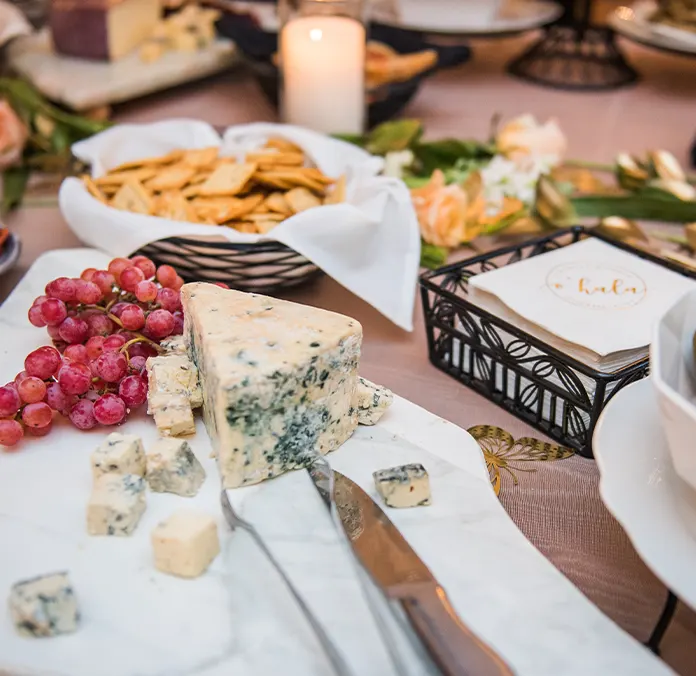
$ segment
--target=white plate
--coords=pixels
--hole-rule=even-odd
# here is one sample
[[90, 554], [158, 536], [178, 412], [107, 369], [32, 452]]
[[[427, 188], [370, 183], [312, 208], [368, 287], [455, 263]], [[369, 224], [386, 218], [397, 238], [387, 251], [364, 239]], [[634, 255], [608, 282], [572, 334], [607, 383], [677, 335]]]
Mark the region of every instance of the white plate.
[[657, 35], [663, 36], [671, 41], [688, 44], [696, 46], [696, 33], [685, 29], [681, 29], [675, 26], [668, 25], [650, 20], [658, 8], [657, 3], [652, 0], [641, 0], [631, 5], [633, 10], [636, 22], [646, 27]]
[[[195, 499], [147, 492], [147, 510], [132, 537], [124, 538], [86, 537], [85, 506], [91, 483], [89, 453], [103, 439], [104, 431], [79, 432], [67, 425], [58, 425], [47, 438], [29, 440], [14, 453], [0, 453], [0, 596], [15, 580], [54, 570], [69, 569], [83, 613], [81, 629], [73, 635], [43, 640], [24, 639], [14, 632], [7, 612], [0, 613], [0, 672], [30, 676], [158, 676], [273, 676], [328, 676], [331, 672], [282, 587], [241, 532], [231, 536], [219, 510], [219, 479], [201, 421], [191, 444], [209, 476]], [[462, 619], [503, 654], [519, 676], [578, 676], [620, 673], [642, 676], [671, 673], [670, 669], [605, 617], [522, 536], [494, 495], [478, 444], [465, 431], [398, 397], [378, 426], [359, 429], [351, 440], [329, 457], [331, 464], [375, 495], [371, 472], [380, 467], [419, 461], [430, 470], [434, 505], [423, 509], [389, 510], [390, 517], [443, 584]], [[392, 671], [373, 621], [364, 604], [354, 568], [321, 501], [304, 472], [294, 472], [260, 485], [227, 492], [239, 511], [254, 524], [347, 659], [356, 676], [392, 676]], [[26, 308], [52, 277], [77, 274], [87, 266], [103, 267], [109, 258], [94, 250], [82, 249], [47, 253], [39, 259], [0, 310], [0, 383], [13, 376], [28, 351], [45, 342], [45, 332], [27, 325]], [[179, 580], [153, 570], [149, 537], [152, 528], [173, 511], [188, 506], [217, 516], [223, 550], [206, 574], [195, 580]], [[125, 424], [122, 431], [142, 435], [146, 448], [157, 435], [151, 420], [141, 413]]]
[[0, 249], [0, 275], [1, 275], [7, 272], [15, 266], [19, 258], [21, 251], [21, 242], [15, 234], [11, 233]]
[[678, 479], [671, 462], [666, 439], [662, 431], [657, 401], [651, 380], [646, 379], [622, 389], [611, 401], [601, 415], [593, 437], [593, 448], [601, 475], [600, 492], [605, 504], [627, 533], [639, 555], [663, 583], [692, 608], [696, 608], [696, 541], [691, 533], [696, 531], [696, 514], [689, 505], [690, 493]]
[[[696, 54], [696, 42], [688, 39], [678, 39], [673, 35], [666, 35], [655, 30], [655, 25], [640, 19], [637, 13], [633, 8], [623, 6], [616, 9], [609, 17], [608, 24], [618, 33], [629, 39], [652, 47], [665, 49], [687, 54]], [[679, 37], [686, 31], [679, 31]]]
[[[401, 0], [399, 7], [400, 16], [398, 20], [385, 17], [380, 19], [382, 23], [405, 29], [430, 33], [484, 35], [513, 33], [535, 29], [552, 22], [561, 16], [563, 10], [558, 4], [544, 0], [530, 0], [526, 1], [512, 0], [504, 3], [493, 17], [486, 9], [488, 2], [482, 0], [480, 10], [470, 7], [463, 11], [462, 7], [474, 4], [469, 0]], [[459, 8], [453, 9], [456, 4]]]

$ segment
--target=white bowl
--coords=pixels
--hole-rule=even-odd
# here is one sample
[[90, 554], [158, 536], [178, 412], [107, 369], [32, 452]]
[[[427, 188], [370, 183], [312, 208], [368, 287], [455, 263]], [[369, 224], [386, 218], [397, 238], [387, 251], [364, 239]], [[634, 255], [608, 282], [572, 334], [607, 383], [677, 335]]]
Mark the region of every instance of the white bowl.
[[691, 489], [696, 490], [696, 371], [693, 352], [693, 337], [696, 332], [696, 289], [688, 292], [669, 308], [658, 322], [650, 352], [651, 373], [659, 405], [662, 426], [667, 439], [673, 464], [677, 474]]

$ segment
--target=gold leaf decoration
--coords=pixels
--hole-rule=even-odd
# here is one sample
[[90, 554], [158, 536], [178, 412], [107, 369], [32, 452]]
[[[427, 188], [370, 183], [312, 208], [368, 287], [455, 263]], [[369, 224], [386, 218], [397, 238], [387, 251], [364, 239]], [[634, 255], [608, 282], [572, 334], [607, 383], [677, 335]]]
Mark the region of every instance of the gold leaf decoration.
[[495, 494], [499, 495], [502, 484], [502, 473], [505, 472], [511, 476], [515, 486], [518, 482], [516, 472], [534, 472], [536, 468], [527, 468], [511, 465], [511, 463], [521, 463], [533, 461], [552, 461], [565, 459], [575, 454], [573, 450], [555, 443], [545, 442], [532, 437], [523, 437], [517, 440], [507, 431], [499, 427], [484, 425], [476, 425], [468, 430], [482, 449]]

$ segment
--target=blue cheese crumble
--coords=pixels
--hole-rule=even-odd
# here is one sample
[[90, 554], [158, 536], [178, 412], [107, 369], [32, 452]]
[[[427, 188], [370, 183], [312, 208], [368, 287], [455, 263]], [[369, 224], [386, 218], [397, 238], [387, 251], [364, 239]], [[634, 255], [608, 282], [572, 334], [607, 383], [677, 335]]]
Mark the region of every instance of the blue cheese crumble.
[[72, 633], [77, 629], [79, 621], [79, 612], [76, 598], [67, 573], [59, 572], [21, 581], [12, 586], [9, 598], [9, 607], [13, 622], [18, 633], [25, 636], [36, 637], [46, 637]]
[[374, 472], [373, 476], [377, 490], [387, 506], [397, 508], [404, 508], [427, 505], [431, 505], [431, 498], [429, 476], [423, 465], [415, 463], [381, 470]]

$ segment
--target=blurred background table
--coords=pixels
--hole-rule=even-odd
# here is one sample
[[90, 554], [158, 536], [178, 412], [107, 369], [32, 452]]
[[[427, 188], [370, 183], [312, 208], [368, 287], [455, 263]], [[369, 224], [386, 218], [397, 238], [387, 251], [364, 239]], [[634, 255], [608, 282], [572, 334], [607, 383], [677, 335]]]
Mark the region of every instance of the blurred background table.
[[[629, 60], [643, 78], [636, 87], [604, 92], [578, 93], [536, 87], [506, 74], [506, 65], [537, 39], [532, 35], [496, 41], [472, 40], [474, 59], [465, 65], [439, 74], [425, 83], [405, 113], [424, 120], [430, 138], [446, 136], [485, 138], [494, 112], [508, 118], [528, 111], [541, 119], [556, 116], [570, 141], [569, 156], [607, 162], [620, 150], [643, 152], [647, 147], [671, 150], [686, 166], [696, 110], [696, 61], [655, 51], [618, 39]], [[526, 536], [603, 611], [640, 641], [647, 641], [664, 606], [668, 590], [645, 568], [622, 530], [605, 509], [598, 494], [598, 471], [593, 461], [575, 458], [554, 463], [539, 463], [536, 472], [519, 475], [519, 486], [504, 480], [500, 499]], [[363, 375], [389, 386], [400, 395], [465, 428], [478, 424], [499, 425], [517, 436], [536, 434], [522, 423], [438, 371], [428, 363], [421, 310], [417, 306], [415, 331], [408, 335], [327, 277], [285, 295], [289, 298], [354, 315], [365, 327]], [[220, 126], [274, 118], [274, 112], [247, 71], [236, 71], [116, 107], [116, 122], [147, 122], [169, 117], [199, 118]], [[81, 246], [65, 224], [55, 206], [22, 208], [9, 216], [7, 225], [23, 239], [23, 250], [18, 268], [0, 278], [0, 302], [8, 295], [21, 276], [42, 251]], [[681, 604], [662, 644], [662, 655], [680, 674], [696, 674], [696, 615]], [[508, 574], [516, 575], [513, 563]]]

